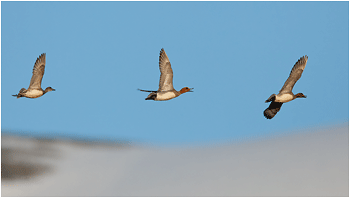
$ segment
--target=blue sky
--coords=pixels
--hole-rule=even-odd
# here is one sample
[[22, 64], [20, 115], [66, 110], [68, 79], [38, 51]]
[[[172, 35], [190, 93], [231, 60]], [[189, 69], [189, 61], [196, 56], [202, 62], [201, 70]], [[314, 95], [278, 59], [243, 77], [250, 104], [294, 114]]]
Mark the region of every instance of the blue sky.
[[[349, 117], [349, 2], [1, 2], [1, 124], [2, 131], [44, 136], [72, 136], [113, 140], [124, 139], [159, 144], [170, 144], [216, 142], [251, 137], [347, 122]], [[303, 92], [308, 99], [298, 99], [283, 105], [281, 111], [271, 120], [266, 120], [262, 112], [270, 105], [263, 102], [273, 93], [278, 93], [296, 61], [304, 55], [309, 55], [309, 60], [302, 76], [293, 89], [294, 93]], [[147, 95], [136, 88], [157, 90], [159, 81], [158, 55], [161, 48], [165, 48], [174, 72], [174, 87], [178, 90], [186, 86], [195, 88], [193, 92], [165, 102], [144, 101]], [[32, 69], [37, 56], [46, 52], [46, 69], [42, 84], [43, 88], [50, 86], [57, 90], [37, 99], [17, 98], [10, 96], [17, 93], [22, 87], [27, 88], [32, 74]]]

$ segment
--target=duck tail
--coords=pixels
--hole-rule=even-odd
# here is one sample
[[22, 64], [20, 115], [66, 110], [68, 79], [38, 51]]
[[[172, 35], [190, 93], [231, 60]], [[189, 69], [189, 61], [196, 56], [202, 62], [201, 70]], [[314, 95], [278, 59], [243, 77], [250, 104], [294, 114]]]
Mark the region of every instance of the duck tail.
[[24, 88], [22, 88], [19, 92], [19, 93], [15, 95], [11, 95], [18, 98], [23, 97], [24, 97], [23, 92], [24, 94], [27, 90]]
[[275, 101], [275, 98], [276, 94], [272, 94], [265, 102], [266, 103], [273, 101]]
[[18, 98], [24, 97], [22, 95], [18, 94], [14, 95], [11, 95]]
[[147, 97], [147, 98], [144, 99], [146, 100], [155, 100], [155, 99], [157, 95], [157, 93], [155, 92], [150, 93]]

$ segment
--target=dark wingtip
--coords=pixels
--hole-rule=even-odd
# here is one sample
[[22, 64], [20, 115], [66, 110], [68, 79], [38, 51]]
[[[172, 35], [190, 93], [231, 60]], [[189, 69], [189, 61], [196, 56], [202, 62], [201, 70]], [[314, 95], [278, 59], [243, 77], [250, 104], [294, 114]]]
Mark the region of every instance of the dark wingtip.
[[268, 109], [267, 108], [264, 112], [264, 115], [266, 119], [271, 119], [276, 115], [274, 114]]
[[264, 115], [267, 119], [272, 119], [280, 110], [283, 103], [277, 102], [271, 102], [268, 108], [266, 110], [265, 108]]

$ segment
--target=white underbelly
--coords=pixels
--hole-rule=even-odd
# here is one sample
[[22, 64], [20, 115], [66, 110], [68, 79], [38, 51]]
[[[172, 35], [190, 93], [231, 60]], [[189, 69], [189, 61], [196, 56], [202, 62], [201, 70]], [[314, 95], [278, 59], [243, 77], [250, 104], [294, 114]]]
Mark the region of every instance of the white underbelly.
[[283, 94], [281, 95], [276, 95], [275, 102], [284, 102], [282, 103], [288, 102], [294, 99], [294, 96], [291, 94]]
[[25, 96], [31, 98], [35, 98], [39, 97], [43, 95], [43, 91], [41, 90], [29, 90], [31, 91], [27, 91], [25, 94]]
[[163, 93], [159, 92], [158, 91], [157, 96], [155, 100], [168, 100], [176, 97], [175, 93], [171, 92], [167, 92]]

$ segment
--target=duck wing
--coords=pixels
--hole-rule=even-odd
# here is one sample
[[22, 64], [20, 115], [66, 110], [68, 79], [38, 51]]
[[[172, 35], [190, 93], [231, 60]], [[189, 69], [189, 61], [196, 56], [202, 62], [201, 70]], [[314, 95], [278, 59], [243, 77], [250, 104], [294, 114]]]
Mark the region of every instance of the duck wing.
[[169, 91], [174, 89], [173, 86], [173, 71], [171, 67], [170, 61], [169, 61], [168, 57], [163, 48], [162, 48], [160, 52], [159, 61], [159, 67], [161, 74], [160, 76], [159, 87], [158, 91]]
[[292, 92], [292, 90], [295, 84], [300, 78], [306, 65], [308, 58], [308, 56], [304, 55], [306, 56], [301, 57], [295, 64], [290, 73], [290, 75], [289, 77], [284, 84], [282, 88], [279, 92], [280, 93], [288, 93]]
[[28, 89], [41, 89], [41, 84], [45, 69], [46, 59], [46, 55], [47, 54], [43, 53], [37, 59], [34, 65], [33, 70], [33, 74], [31, 79], [30, 84]]
[[157, 91], [146, 90], [138, 89], [139, 91], [148, 92], [155, 92], [156, 94]]
[[281, 107], [283, 103], [277, 102], [271, 102], [268, 108], [266, 110], [265, 108], [264, 115], [267, 119], [271, 119], [276, 115], [279, 110], [280, 112]]

